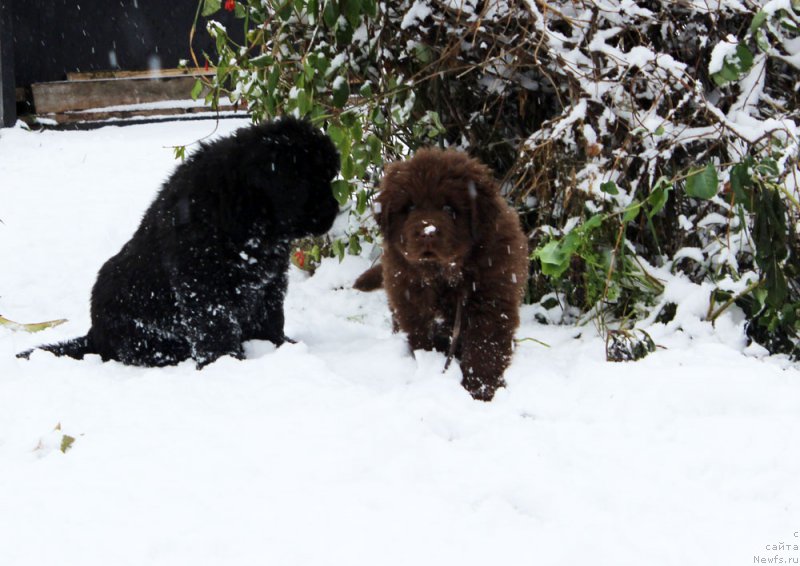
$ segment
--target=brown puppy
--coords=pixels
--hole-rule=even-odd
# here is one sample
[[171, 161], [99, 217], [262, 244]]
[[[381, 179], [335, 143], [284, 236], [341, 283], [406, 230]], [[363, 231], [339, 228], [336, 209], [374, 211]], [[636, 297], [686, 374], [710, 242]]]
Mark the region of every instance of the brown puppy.
[[512, 357], [513, 334], [519, 323], [519, 309], [528, 273], [528, 247], [517, 214], [502, 198], [497, 184], [488, 168], [461, 152], [422, 149], [410, 160], [391, 164], [386, 169], [375, 207], [375, 215], [383, 236], [382, 264], [362, 274], [353, 286], [368, 291], [385, 285], [396, 328], [407, 333], [411, 348], [446, 352], [460, 359], [464, 386], [474, 398], [487, 401], [492, 399], [497, 388], [504, 385], [503, 374]]

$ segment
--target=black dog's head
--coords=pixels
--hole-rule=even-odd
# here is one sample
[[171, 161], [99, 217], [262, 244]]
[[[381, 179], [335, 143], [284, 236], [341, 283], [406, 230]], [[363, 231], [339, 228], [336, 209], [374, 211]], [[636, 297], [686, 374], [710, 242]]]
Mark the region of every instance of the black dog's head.
[[206, 145], [192, 157], [194, 161], [205, 161], [204, 166], [219, 197], [219, 218], [223, 229], [232, 234], [236, 234], [255, 222], [267, 224], [274, 234], [291, 238], [325, 233], [331, 226], [338, 212], [338, 204], [333, 196], [331, 183], [341, 167], [339, 156], [330, 138], [306, 121], [288, 117], [276, 121], [268, 122], [238, 130], [234, 136]]

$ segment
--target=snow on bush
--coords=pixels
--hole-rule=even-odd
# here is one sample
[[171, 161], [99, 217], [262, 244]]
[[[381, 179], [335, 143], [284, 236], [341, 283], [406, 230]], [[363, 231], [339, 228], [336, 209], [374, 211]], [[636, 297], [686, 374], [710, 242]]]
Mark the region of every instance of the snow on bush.
[[[533, 255], [530, 301], [555, 300], [578, 307], [600, 322], [625, 330], [642, 318], [669, 317], [661, 297], [664, 285], [652, 269], [662, 267], [713, 286], [706, 315], [711, 321], [735, 303], [751, 321], [747, 333], [774, 351], [794, 352], [800, 302], [796, 232], [799, 204], [797, 195], [800, 41], [800, 4], [796, 0], [688, 2], [649, 0], [404, 0], [384, 4], [371, 0], [249, 0], [225, 3], [242, 18], [242, 34], [211, 23], [209, 30], [217, 41], [217, 54], [203, 54], [217, 69], [207, 100], [215, 105], [221, 95], [248, 105], [255, 121], [286, 112], [308, 117], [325, 127], [344, 156], [342, 178], [335, 186], [337, 197], [355, 211], [343, 237], [322, 250], [332, 253], [358, 252], [363, 239], [373, 237], [366, 215], [382, 163], [432, 143], [461, 147], [485, 161], [503, 177], [508, 198], [516, 205], [531, 236]], [[220, 8], [219, 1], [204, 0], [208, 15]]]

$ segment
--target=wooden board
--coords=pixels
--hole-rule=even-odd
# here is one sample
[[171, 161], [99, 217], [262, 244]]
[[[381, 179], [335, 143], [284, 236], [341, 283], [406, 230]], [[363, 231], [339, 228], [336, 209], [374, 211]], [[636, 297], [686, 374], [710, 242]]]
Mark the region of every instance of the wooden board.
[[[206, 114], [211, 117], [217, 116], [216, 112], [206, 107], [177, 107], [173, 108], [118, 110], [101, 110], [86, 112], [69, 112], [49, 114], [37, 114], [38, 118], [53, 120], [59, 125], [68, 124], [84, 123], [89, 124], [108, 121], [141, 119], [188, 115], [202, 115]], [[235, 109], [231, 106], [220, 106], [220, 112], [229, 112]], [[242, 116], [247, 116], [243, 112]]]
[[37, 83], [32, 85], [34, 107], [37, 114], [61, 113], [69, 111], [172, 100], [187, 100], [196, 81], [196, 76], [184, 76], [153, 78], [99, 79]]
[[105, 79], [146, 78], [157, 78], [183, 76], [210, 76], [215, 74], [216, 70], [188, 69], [171, 68], [169, 69], [164, 69], [141, 71], [129, 71], [117, 70], [82, 72], [67, 72], [67, 81], [79, 81]]

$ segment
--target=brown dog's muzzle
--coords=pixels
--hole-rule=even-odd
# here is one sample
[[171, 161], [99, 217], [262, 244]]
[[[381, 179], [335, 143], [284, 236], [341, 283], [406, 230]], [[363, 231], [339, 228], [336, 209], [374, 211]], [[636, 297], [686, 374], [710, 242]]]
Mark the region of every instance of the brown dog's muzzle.
[[454, 257], [460, 253], [458, 244], [455, 237], [452, 220], [440, 214], [423, 214], [416, 215], [412, 213], [406, 221], [403, 232], [404, 254], [409, 261], [426, 263], [431, 262], [442, 264], [452, 262]]
[[440, 243], [440, 230], [436, 225], [423, 220], [417, 228], [417, 233], [416, 237], [420, 251], [420, 260], [427, 261], [438, 259], [438, 255], [437, 251]]

